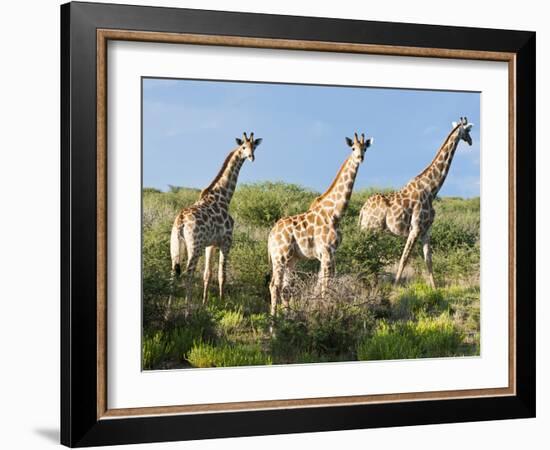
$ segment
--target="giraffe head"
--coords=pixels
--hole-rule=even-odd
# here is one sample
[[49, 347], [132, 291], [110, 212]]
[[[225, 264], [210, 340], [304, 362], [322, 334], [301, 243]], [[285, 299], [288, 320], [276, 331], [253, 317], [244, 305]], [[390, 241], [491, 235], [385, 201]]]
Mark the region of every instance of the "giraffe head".
[[352, 148], [352, 154], [355, 159], [360, 162], [363, 162], [365, 153], [368, 147], [370, 147], [374, 141], [374, 138], [365, 139], [365, 135], [361, 133], [361, 138], [358, 137], [357, 133], [354, 133], [354, 138], [353, 140], [348, 137], [345, 138], [347, 145]]
[[250, 137], [247, 137], [246, 132], [243, 132], [243, 139], [236, 138], [236, 142], [239, 146], [237, 150], [239, 152], [242, 159], [248, 159], [253, 162], [255, 158], [254, 156], [254, 152], [257, 146], [259, 146], [262, 141], [262, 137], [254, 140], [254, 133], [252, 132], [250, 133]]
[[472, 144], [472, 139], [470, 135], [470, 131], [474, 124], [472, 123], [468, 123], [467, 117], [460, 117], [460, 123], [454, 122], [452, 124], [455, 129], [458, 125], [458, 138], [463, 140], [471, 146]]

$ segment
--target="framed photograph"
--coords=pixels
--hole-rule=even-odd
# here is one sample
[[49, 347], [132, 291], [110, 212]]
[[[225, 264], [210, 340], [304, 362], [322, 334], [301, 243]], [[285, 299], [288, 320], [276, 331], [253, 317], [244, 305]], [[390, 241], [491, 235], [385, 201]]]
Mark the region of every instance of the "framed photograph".
[[62, 276], [61, 283], [61, 442], [70, 447], [535, 417], [535, 33], [531, 32], [71, 2], [61, 7]]

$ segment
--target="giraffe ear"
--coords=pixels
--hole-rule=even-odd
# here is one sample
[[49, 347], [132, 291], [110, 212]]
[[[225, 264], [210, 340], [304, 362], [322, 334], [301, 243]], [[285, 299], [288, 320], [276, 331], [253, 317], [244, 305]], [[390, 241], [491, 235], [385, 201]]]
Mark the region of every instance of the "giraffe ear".
[[254, 147], [256, 147], [260, 145], [263, 139], [261, 138], [259, 138], [255, 140], [254, 143]]
[[455, 128], [458, 124], [458, 123], [453, 121], [452, 123], [452, 127]]
[[372, 146], [372, 145], [374, 142], [374, 138], [372, 137], [368, 139], [367, 138], [366, 145], [368, 147]]
[[353, 145], [353, 141], [348, 137], [345, 138], [345, 139], [348, 146], [352, 147]]
[[236, 142], [239, 146], [243, 144], [243, 142], [240, 138], [236, 138], [235, 140]]

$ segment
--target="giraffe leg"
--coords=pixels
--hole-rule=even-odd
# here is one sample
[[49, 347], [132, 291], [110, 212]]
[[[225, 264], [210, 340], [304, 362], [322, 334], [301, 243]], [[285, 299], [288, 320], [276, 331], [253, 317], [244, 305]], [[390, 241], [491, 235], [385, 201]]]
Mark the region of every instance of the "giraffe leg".
[[285, 269], [282, 263], [280, 262], [273, 261], [272, 277], [270, 284], [271, 306], [270, 313], [272, 317], [276, 317], [276, 312], [277, 304], [281, 295], [282, 286]]
[[412, 249], [418, 237], [419, 233], [419, 227], [413, 227], [409, 234], [402, 256], [400, 261], [398, 270], [396, 276], [395, 285], [399, 284], [400, 279], [402, 275], [402, 273], [410, 255]]
[[291, 259], [288, 263], [284, 271], [282, 285], [281, 296], [282, 304], [285, 310], [289, 311], [290, 301], [292, 298], [292, 280], [291, 282], [292, 273], [296, 264], [296, 259]]
[[425, 233], [421, 239], [423, 246], [423, 250], [424, 258], [426, 265], [428, 273], [428, 279], [429, 283], [434, 290], [436, 288], [433, 274], [432, 263], [432, 258], [431, 239], [429, 233]]
[[203, 304], [206, 304], [208, 297], [208, 289], [211, 276], [211, 258], [214, 250], [214, 246], [210, 246], [205, 248], [205, 264], [203, 278]]
[[170, 275], [169, 295], [165, 315], [165, 319], [169, 319], [169, 315], [173, 298], [177, 280], [179, 278], [181, 271], [180, 260], [186, 255], [186, 248], [184, 239], [180, 235], [176, 227], [173, 227], [171, 235], [170, 250], [171, 253], [172, 267]]
[[228, 256], [231, 245], [231, 243], [226, 243], [220, 247], [219, 257], [218, 272], [219, 296], [221, 301], [223, 300], [224, 292], [227, 263]]
[[169, 290], [170, 294], [169, 295], [167, 304], [165, 309], [164, 310], [164, 320], [166, 321], [170, 319], [172, 306], [172, 302], [174, 294], [176, 283], [178, 276], [175, 270], [172, 270], [170, 274], [169, 286]]
[[290, 279], [291, 275], [288, 269], [284, 271], [283, 278], [281, 293], [281, 300], [283, 308], [288, 311], [290, 306], [291, 290], [291, 283]]
[[188, 258], [186, 267], [185, 272], [185, 297], [187, 302], [189, 302], [192, 296], [192, 287], [193, 275], [195, 271], [198, 261], [200, 254], [193, 249], [188, 249]]
[[335, 270], [333, 254], [329, 251], [324, 251], [321, 256], [321, 264], [319, 276], [319, 282], [321, 289], [321, 297], [323, 298], [327, 295], [329, 281], [334, 274]]

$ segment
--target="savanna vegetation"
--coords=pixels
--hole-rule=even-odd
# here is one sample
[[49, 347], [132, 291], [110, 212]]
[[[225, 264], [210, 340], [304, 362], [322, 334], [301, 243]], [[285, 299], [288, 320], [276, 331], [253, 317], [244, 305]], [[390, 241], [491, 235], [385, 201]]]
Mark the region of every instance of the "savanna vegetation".
[[[169, 241], [171, 227], [176, 212], [197, 200], [200, 190], [172, 187], [166, 192], [148, 188], [143, 190], [143, 325], [142, 360], [144, 369], [158, 369], [278, 364], [479, 355], [479, 232], [480, 228], [479, 199], [441, 198], [434, 202], [437, 214], [432, 230], [434, 273], [438, 289], [431, 289], [424, 281], [424, 267], [420, 245], [415, 249], [408, 265], [402, 286], [395, 288], [391, 282], [404, 245], [404, 239], [385, 233], [375, 234], [361, 231], [357, 224], [360, 208], [373, 190], [355, 191], [342, 224], [343, 240], [337, 253], [337, 274], [324, 298], [320, 298], [315, 286], [318, 264], [315, 260], [299, 263], [294, 277], [292, 302], [288, 314], [278, 314], [274, 324], [269, 316], [269, 288], [270, 272], [266, 244], [270, 228], [280, 217], [305, 211], [317, 193], [296, 185], [280, 183], [239, 185], [231, 203], [231, 214], [236, 219], [224, 301], [219, 301], [216, 282], [211, 283], [210, 298], [207, 305], [202, 306], [202, 258], [195, 276], [192, 300], [186, 303], [180, 282], [175, 288], [170, 314], [166, 315], [167, 302], [170, 295], [170, 264]], [[272, 324], [277, 332], [272, 335], [269, 330]]]

